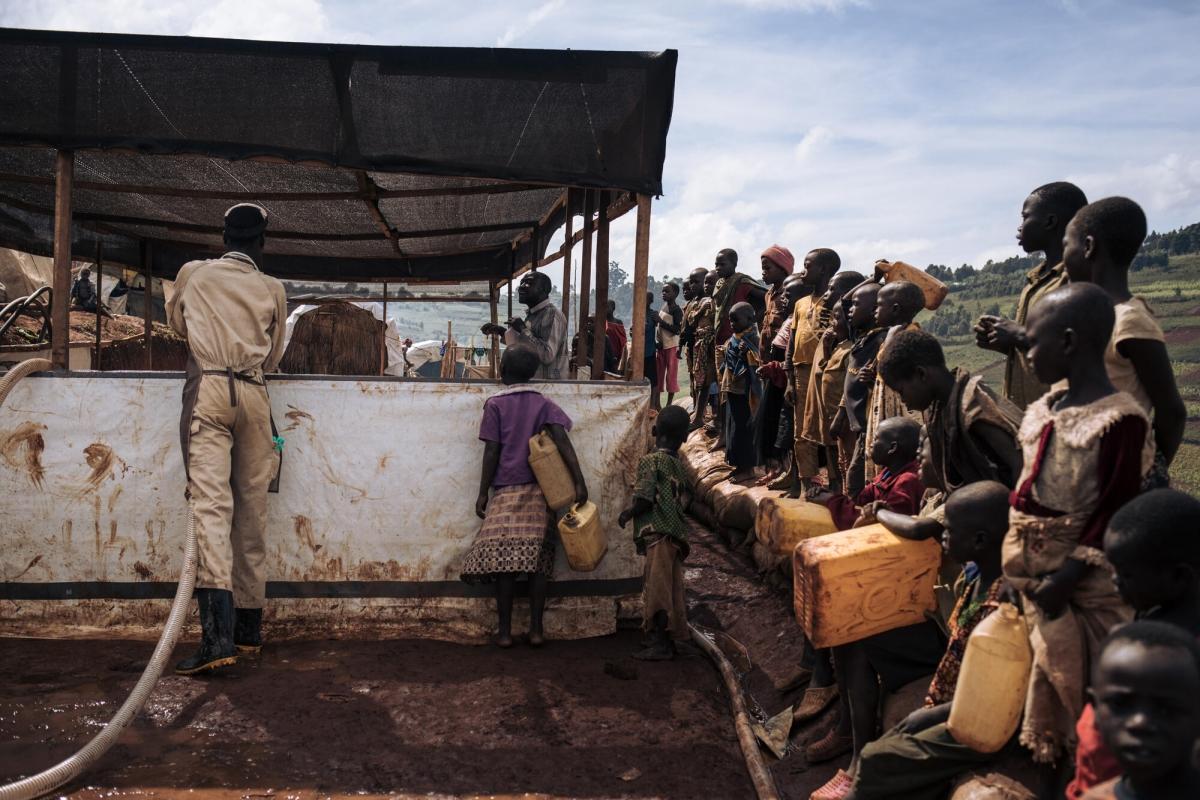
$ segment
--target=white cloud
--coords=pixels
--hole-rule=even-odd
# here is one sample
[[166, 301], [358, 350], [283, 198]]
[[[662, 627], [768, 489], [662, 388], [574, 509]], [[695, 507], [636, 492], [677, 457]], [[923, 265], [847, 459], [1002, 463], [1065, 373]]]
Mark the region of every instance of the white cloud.
[[1172, 151], [1149, 163], [1127, 163], [1112, 171], [1094, 173], [1081, 178], [1090, 199], [1117, 194], [1131, 197], [1139, 202], [1147, 212], [1152, 227], [1154, 227], [1154, 216], [1174, 217], [1176, 212], [1184, 212], [1200, 217], [1200, 153], [1184, 154]]
[[565, 0], [548, 0], [527, 14], [522, 21], [509, 25], [501, 36], [497, 38], [495, 47], [507, 47], [530, 31], [547, 18], [559, 11], [563, 7]]
[[752, 8], [759, 8], [793, 10], [808, 12], [838, 12], [853, 7], [865, 7], [869, 5], [868, 0], [731, 0], [736, 4]]
[[803, 163], [807, 161], [818, 151], [834, 139], [833, 131], [824, 126], [817, 125], [807, 131], [795, 148], [795, 158], [798, 163]]
[[243, 0], [219, 0], [214, 4], [203, 7], [192, 23], [188, 33], [195, 36], [248, 38], [291, 41], [321, 41], [327, 38], [328, 20], [320, 0], [257, 0], [250, 2]]

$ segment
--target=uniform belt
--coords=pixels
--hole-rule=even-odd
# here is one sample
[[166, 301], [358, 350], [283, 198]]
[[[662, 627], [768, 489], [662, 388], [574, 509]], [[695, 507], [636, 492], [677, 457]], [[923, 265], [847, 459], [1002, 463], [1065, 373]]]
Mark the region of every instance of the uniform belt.
[[230, 406], [235, 408], [238, 404], [235, 387], [235, 380], [244, 382], [258, 386], [265, 386], [265, 381], [255, 377], [254, 373], [248, 372], [239, 372], [230, 367], [229, 368], [218, 370], [202, 370], [202, 375], [215, 375], [227, 377], [229, 390]]

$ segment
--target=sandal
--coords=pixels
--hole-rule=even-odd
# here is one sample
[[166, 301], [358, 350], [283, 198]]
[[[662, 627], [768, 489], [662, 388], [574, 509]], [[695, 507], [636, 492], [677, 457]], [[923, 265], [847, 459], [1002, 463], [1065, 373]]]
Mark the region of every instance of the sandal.
[[853, 737], [839, 734], [835, 725], [822, 738], [808, 745], [805, 749], [806, 761], [810, 764], [826, 762], [848, 753], [853, 749]]
[[839, 769], [835, 775], [825, 784], [810, 795], [810, 800], [841, 800], [849, 794], [853, 784], [851, 777], [843, 770]]
[[838, 698], [838, 689], [836, 685], [825, 687], [816, 687], [807, 689], [793, 716], [794, 722], [801, 723], [812, 719], [818, 716]]

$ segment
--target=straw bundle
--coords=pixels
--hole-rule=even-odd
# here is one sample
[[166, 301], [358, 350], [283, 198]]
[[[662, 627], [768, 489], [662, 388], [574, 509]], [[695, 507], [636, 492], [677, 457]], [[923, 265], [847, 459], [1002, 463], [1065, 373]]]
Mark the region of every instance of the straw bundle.
[[382, 325], [371, 312], [346, 302], [337, 301], [325, 304], [304, 314], [296, 321], [291, 339], [280, 366], [280, 372], [295, 374], [363, 375], [381, 375], [385, 365], [381, 364], [384, 332]]

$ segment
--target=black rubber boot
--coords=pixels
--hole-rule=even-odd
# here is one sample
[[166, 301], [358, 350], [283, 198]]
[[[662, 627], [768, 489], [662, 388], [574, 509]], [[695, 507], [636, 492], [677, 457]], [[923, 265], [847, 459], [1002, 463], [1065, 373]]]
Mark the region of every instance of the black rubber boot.
[[262, 645], [261, 627], [262, 615], [262, 608], [254, 609], [236, 608], [235, 614], [234, 641], [238, 655], [256, 655], [261, 651]]
[[196, 589], [195, 594], [198, 603], [202, 637], [199, 650], [192, 656], [178, 663], [175, 668], [176, 674], [191, 675], [236, 663], [237, 658], [233, 635], [234, 623], [233, 595], [231, 591], [214, 589]]

